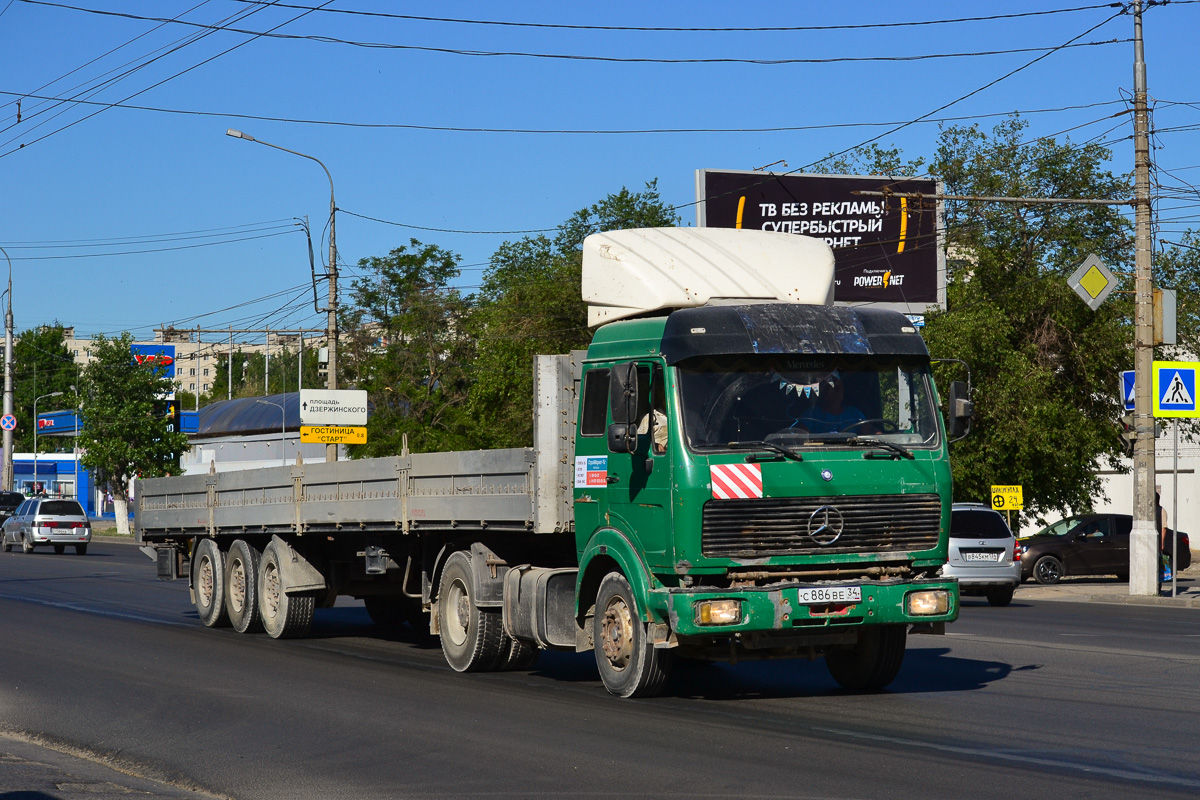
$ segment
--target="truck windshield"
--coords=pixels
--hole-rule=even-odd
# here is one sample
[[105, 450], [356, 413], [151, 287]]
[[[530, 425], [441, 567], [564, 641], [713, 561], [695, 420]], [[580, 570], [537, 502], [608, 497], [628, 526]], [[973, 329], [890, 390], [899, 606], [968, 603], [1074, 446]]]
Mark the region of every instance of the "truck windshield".
[[772, 442], [790, 446], [863, 447], [882, 442], [902, 450], [937, 446], [939, 434], [927, 359], [909, 356], [822, 356], [769, 354], [701, 357], [678, 364], [680, 397], [688, 446], [697, 451], [744, 449], [749, 442]]

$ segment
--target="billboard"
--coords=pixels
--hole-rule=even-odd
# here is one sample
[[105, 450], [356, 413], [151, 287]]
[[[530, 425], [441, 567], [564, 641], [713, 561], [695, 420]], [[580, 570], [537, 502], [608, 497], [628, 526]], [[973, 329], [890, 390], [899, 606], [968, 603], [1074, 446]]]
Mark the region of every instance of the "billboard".
[[942, 203], [928, 198], [863, 196], [855, 191], [940, 194], [940, 186], [931, 178], [793, 174], [697, 169], [697, 222], [698, 226], [758, 229], [811, 236], [827, 242], [835, 253], [835, 303], [853, 305], [868, 303], [920, 315], [930, 306], [945, 307], [945, 255], [941, 244], [944, 230]]
[[171, 379], [172, 383], [170, 391], [159, 398], [165, 400], [174, 400], [175, 396], [174, 382], [176, 375], [176, 350], [174, 345], [144, 344], [131, 344], [131, 353], [134, 361], [139, 364], [156, 366], [160, 374], [164, 374]]

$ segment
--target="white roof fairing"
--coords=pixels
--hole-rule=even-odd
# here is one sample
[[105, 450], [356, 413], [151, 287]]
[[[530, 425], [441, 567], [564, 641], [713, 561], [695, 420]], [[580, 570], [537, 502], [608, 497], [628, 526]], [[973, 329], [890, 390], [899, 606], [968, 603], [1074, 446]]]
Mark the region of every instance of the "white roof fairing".
[[751, 301], [830, 305], [833, 301], [834, 255], [822, 240], [793, 234], [720, 228], [650, 228], [613, 231], [589, 235], [583, 244], [582, 295], [588, 306], [589, 327], [661, 309], [695, 307], [726, 299]]

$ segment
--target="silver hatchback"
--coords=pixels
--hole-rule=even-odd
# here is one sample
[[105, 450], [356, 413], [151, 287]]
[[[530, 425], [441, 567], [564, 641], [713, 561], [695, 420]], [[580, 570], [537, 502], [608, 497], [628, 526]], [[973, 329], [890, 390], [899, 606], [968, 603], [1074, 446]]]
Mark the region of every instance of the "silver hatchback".
[[84, 555], [91, 537], [90, 522], [79, 501], [50, 498], [36, 497], [25, 500], [8, 519], [4, 521], [0, 546], [6, 553], [19, 544], [25, 553], [31, 553], [36, 546], [51, 545], [56, 553], [62, 554], [68, 545], [73, 546], [77, 554]]
[[985, 595], [992, 606], [1006, 606], [1011, 602], [1015, 588], [1019, 585], [1021, 565], [1014, 557], [1015, 539], [1003, 516], [988, 506], [972, 503], [955, 503], [952, 507], [948, 562], [942, 569], [942, 576], [958, 578], [961, 595]]

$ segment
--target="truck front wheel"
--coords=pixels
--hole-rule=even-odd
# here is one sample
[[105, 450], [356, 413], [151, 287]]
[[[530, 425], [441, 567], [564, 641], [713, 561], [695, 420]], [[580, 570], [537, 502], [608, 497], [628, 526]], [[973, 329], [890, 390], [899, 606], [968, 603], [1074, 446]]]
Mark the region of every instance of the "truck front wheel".
[[907, 629], [905, 625], [880, 625], [860, 628], [858, 642], [854, 647], [831, 649], [825, 655], [826, 664], [832, 676], [843, 688], [855, 691], [872, 691], [882, 689], [891, 683], [899, 672], [905, 653]]
[[224, 604], [225, 587], [225, 558], [214, 540], [210, 538], [202, 538], [196, 544], [192, 558], [192, 587], [194, 603], [201, 622], [207, 627], [224, 627], [230, 625]]
[[255, 632], [261, 629], [258, 607], [258, 594], [257, 583], [260, 555], [256, 548], [240, 538], [232, 544], [226, 556], [225, 602], [227, 614], [234, 629], [240, 633]]
[[274, 540], [264, 549], [259, 562], [258, 577], [258, 595], [259, 613], [263, 627], [271, 638], [297, 638], [307, 635], [312, 625], [316, 601], [313, 595], [287, 595], [280, 570], [281, 557]]
[[601, 678], [607, 690], [613, 695], [624, 698], [654, 696], [661, 692], [669, 671], [670, 663], [670, 651], [663, 649], [655, 649], [649, 639], [647, 625], [641, 618], [633, 592], [625, 576], [618, 572], [611, 572], [602, 580], [598, 591], [593, 622], [594, 653]]
[[459, 550], [448, 557], [439, 582], [438, 602], [441, 646], [447, 662], [457, 672], [475, 672], [495, 669], [508, 654], [508, 644], [505, 640], [502, 616], [498, 610], [478, 608], [475, 603], [476, 589], [469, 554]]

